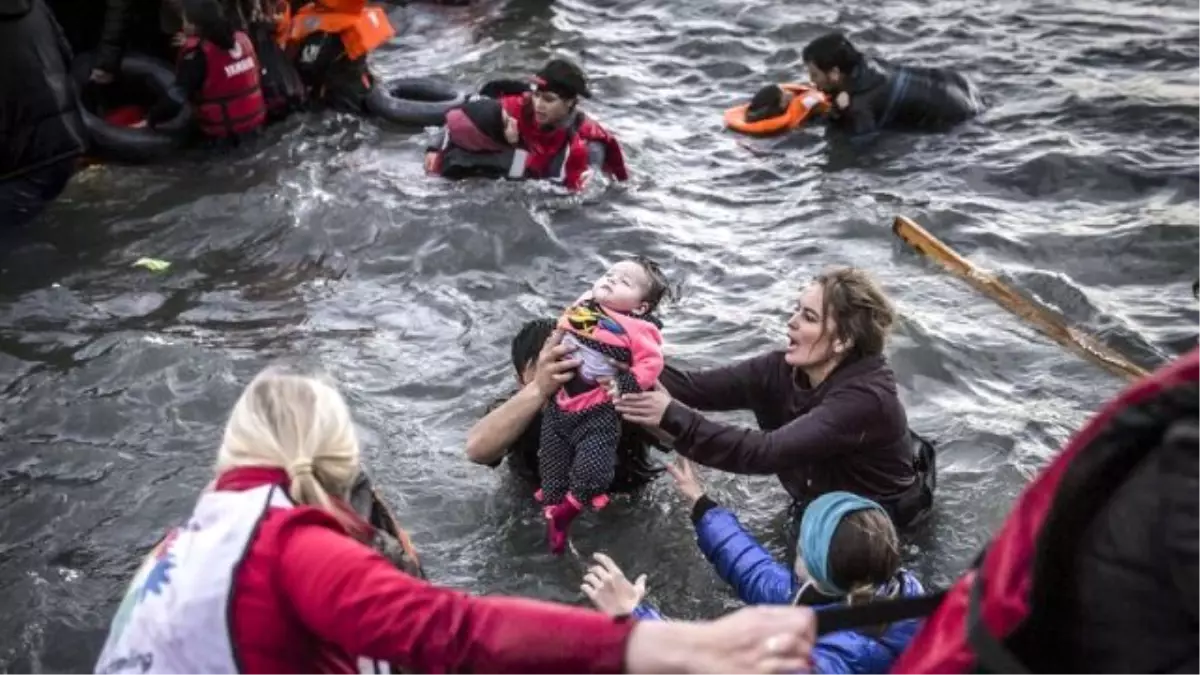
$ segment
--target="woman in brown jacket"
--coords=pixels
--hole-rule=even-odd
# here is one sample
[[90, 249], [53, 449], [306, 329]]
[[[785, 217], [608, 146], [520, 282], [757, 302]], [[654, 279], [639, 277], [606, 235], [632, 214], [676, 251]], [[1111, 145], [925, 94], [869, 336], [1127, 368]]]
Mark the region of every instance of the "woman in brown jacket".
[[[843, 489], [882, 503], [899, 527], [920, 519], [932, 505], [933, 449], [908, 429], [905, 410], [898, 396], [894, 375], [882, 353], [895, 313], [878, 286], [862, 271], [847, 267], [821, 274], [801, 293], [794, 313], [787, 325], [788, 346], [723, 368], [686, 372], [667, 366], [655, 391], [622, 396], [616, 406], [627, 421], [641, 424], [672, 438], [677, 452], [699, 463], [733, 473], [777, 475], [793, 499], [797, 518], [807, 503], [827, 492]], [[751, 410], [758, 421], [758, 430], [712, 421], [698, 411]]]

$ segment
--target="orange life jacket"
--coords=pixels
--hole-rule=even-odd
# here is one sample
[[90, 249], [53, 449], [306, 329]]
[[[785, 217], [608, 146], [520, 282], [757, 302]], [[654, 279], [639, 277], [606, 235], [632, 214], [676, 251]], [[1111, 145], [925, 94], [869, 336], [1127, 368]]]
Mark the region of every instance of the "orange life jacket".
[[799, 84], [781, 84], [782, 89], [792, 94], [792, 99], [783, 113], [777, 116], [750, 122], [746, 120], [749, 104], [741, 105], [727, 110], [723, 115], [726, 126], [738, 132], [750, 135], [770, 135], [794, 130], [799, 127], [815, 112], [824, 113], [829, 109], [829, 98], [816, 88]]
[[300, 8], [291, 19], [287, 42], [288, 49], [298, 48], [299, 44], [315, 33], [321, 32], [339, 35], [349, 59], [357, 60], [382, 45], [394, 36], [395, 32], [384, 10], [377, 6], [367, 6], [364, 0], [319, 0]]
[[288, 42], [291, 28], [292, 12], [289, 0], [278, 0], [276, 6], [274, 40], [281, 49], [286, 49]]

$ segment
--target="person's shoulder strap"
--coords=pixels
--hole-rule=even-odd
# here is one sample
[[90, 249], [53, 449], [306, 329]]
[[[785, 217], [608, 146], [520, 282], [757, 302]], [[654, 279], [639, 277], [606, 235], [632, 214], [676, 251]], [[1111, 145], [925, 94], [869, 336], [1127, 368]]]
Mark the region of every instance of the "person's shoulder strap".
[[867, 604], [850, 606], [842, 605], [817, 610], [818, 627], [817, 632], [818, 636], [840, 631], [853, 630], [910, 619], [924, 617], [932, 613], [947, 595], [945, 590], [930, 594], [876, 601]]

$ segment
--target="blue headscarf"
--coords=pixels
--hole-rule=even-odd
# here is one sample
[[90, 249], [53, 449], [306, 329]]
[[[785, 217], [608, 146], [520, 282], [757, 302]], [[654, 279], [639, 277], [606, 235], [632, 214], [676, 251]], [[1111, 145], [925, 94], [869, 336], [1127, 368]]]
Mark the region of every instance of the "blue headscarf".
[[827, 591], [833, 591], [842, 596], [848, 592], [838, 587], [832, 580], [828, 564], [830, 544], [836, 530], [841, 521], [846, 515], [858, 511], [872, 509], [884, 510], [878, 503], [849, 492], [839, 491], [824, 494], [810, 503], [804, 511], [800, 529], [799, 544], [803, 561], [813, 581]]

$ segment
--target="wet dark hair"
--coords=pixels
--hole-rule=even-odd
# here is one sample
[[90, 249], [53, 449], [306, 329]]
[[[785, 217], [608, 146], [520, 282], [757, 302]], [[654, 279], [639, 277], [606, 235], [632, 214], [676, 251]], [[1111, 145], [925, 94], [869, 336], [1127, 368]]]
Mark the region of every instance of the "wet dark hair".
[[862, 270], [855, 268], [841, 268], [818, 275], [814, 281], [822, 286], [823, 293], [822, 321], [833, 319], [837, 339], [849, 345], [846, 359], [882, 355], [895, 315], [893, 307], [876, 283]]
[[878, 586], [888, 583], [899, 571], [901, 563], [897, 531], [887, 513], [879, 509], [868, 509], [853, 512], [843, 517], [835, 530], [829, 546], [827, 565], [831, 581], [839, 587], [848, 591], [847, 600], [851, 605], [857, 602], [868, 601], [874, 597]]
[[511, 341], [511, 357], [513, 366], [518, 375], [528, 366], [536, 360], [544, 344], [552, 333], [556, 325], [556, 319], [543, 318], [526, 321]]
[[821, 36], [813, 40], [803, 49], [802, 58], [805, 63], [811, 64], [823, 71], [829, 71], [836, 67], [844, 74], [848, 74], [862, 62], [863, 58], [861, 53], [855, 48], [844, 34], [840, 32], [832, 32]]
[[781, 115], [784, 111], [785, 107], [783, 103], [784, 97], [783, 89], [777, 85], [772, 84], [762, 88], [754, 95], [747, 109], [745, 117], [747, 122], [755, 122]]
[[182, 8], [184, 16], [188, 22], [196, 27], [197, 35], [201, 38], [216, 44], [219, 48], [227, 50], [233, 49], [235, 45], [235, 30], [218, 0], [182, 0]]
[[650, 286], [645, 300], [648, 308], [646, 314], [654, 314], [664, 300], [671, 300], [674, 296], [670, 283], [658, 264], [651, 259], [643, 256], [637, 256], [631, 259], [646, 272], [650, 282]]

